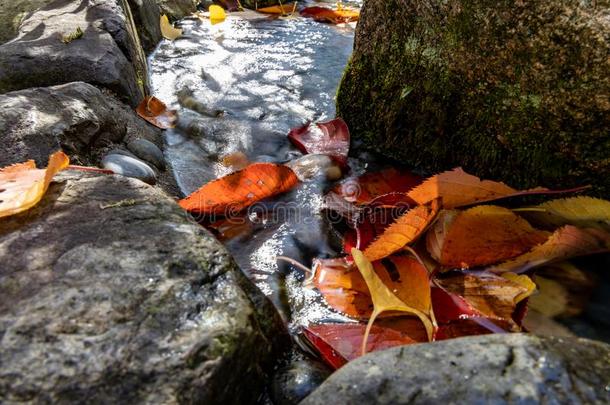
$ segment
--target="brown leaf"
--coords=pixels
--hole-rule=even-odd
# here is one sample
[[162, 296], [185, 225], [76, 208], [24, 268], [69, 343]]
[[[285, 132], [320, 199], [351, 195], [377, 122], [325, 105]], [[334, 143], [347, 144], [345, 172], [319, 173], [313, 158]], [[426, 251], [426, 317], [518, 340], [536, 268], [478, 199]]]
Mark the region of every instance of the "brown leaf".
[[176, 112], [172, 110], [168, 110], [166, 105], [160, 100], [152, 96], [146, 96], [136, 109], [137, 114], [142, 118], [155, 126], [162, 129], [174, 128], [177, 119]]

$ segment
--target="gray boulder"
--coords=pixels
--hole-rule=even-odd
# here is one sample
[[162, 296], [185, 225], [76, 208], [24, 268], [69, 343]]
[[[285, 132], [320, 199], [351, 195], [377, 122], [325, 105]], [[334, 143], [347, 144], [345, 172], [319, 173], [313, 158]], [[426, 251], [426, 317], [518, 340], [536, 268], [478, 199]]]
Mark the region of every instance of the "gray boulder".
[[607, 404], [610, 400], [608, 385], [610, 374], [610, 346], [600, 342], [574, 338], [545, 338], [522, 334], [504, 334], [469, 337], [429, 344], [403, 346], [372, 353], [347, 364], [336, 372], [300, 404], [305, 405], [339, 404], [503, 404], [507, 403], [524, 404]]
[[69, 403], [253, 403], [261, 392], [269, 362], [282, 343], [283, 329], [269, 303], [241, 273], [225, 250], [205, 229], [193, 222], [175, 202], [159, 190], [136, 180], [118, 176], [66, 172], [57, 177], [40, 204], [25, 213], [0, 219], [0, 387], [0, 402]]
[[119, 143], [126, 143], [135, 138], [144, 138], [161, 145], [160, 131], [139, 118], [132, 110], [112, 97], [103, 93], [94, 86], [80, 82], [45, 88], [34, 88], [0, 95], [0, 167], [34, 158], [38, 165], [45, 166], [50, 153], [60, 148], [70, 155], [73, 164], [95, 165], [99, 162], [106, 147]]
[[127, 148], [134, 154], [141, 159], [147, 162], [151, 163], [157, 168], [162, 170], [165, 169], [165, 159], [163, 153], [159, 147], [152, 142], [145, 139], [138, 138], [131, 141], [127, 144]]
[[[146, 85], [146, 62], [131, 14], [125, 0], [56, 0], [31, 14], [20, 26], [19, 35], [14, 39], [0, 46], [0, 92], [5, 92], [39, 86], [48, 86], [75, 81], [82, 81], [106, 87], [120, 96], [125, 101], [134, 106], [143, 98]], [[77, 35], [78, 29], [83, 33]]]
[[25, 18], [32, 12], [52, 2], [54, 0], [4, 0], [0, 2], [0, 21], [4, 21], [0, 26], [0, 44], [1, 44], [17, 36], [19, 27]]

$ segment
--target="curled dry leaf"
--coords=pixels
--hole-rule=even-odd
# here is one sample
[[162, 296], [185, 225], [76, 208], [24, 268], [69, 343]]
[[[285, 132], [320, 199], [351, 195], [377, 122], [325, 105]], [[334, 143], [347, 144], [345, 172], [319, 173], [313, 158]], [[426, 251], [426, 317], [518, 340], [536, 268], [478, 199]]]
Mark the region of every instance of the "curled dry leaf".
[[[362, 337], [366, 329], [366, 325], [358, 323], [331, 323], [311, 325], [303, 330], [304, 336], [318, 352], [326, 363], [336, 369], [361, 355]], [[420, 321], [414, 318], [407, 318], [402, 317], [381, 320], [371, 327], [366, 348], [367, 353], [396, 346], [418, 343], [427, 341], [426, 331]]]
[[376, 319], [381, 313], [389, 311], [404, 312], [417, 316], [423, 324], [426, 330], [429, 340], [432, 340], [435, 328], [432, 319], [433, 319], [430, 294], [430, 286], [427, 272], [424, 268], [422, 273], [418, 274], [411, 278], [414, 282], [412, 288], [402, 288], [409, 294], [406, 298], [407, 302], [400, 299], [388, 288], [376, 273], [370, 261], [368, 261], [362, 252], [356, 249], [352, 249], [352, 255], [356, 265], [366, 283], [370, 293], [374, 308], [366, 328], [362, 343], [362, 353], [366, 353], [366, 344], [372, 326]]
[[440, 199], [436, 199], [427, 204], [418, 206], [410, 210], [399, 218], [387, 228], [379, 238], [374, 241], [364, 250], [364, 254], [369, 261], [376, 261], [388, 256], [404, 247], [418, 238], [428, 227], [435, 219], [440, 209], [441, 205]]
[[180, 206], [190, 212], [202, 214], [209, 214], [226, 215], [238, 212], [259, 200], [288, 191], [298, 183], [298, 179], [292, 170], [286, 166], [268, 163], [254, 163], [244, 169], [208, 183], [184, 199], [179, 201]]
[[535, 247], [530, 251], [512, 260], [497, 265], [491, 266], [488, 270], [492, 272], [499, 273], [509, 272], [522, 273], [539, 266], [568, 259], [574, 257], [606, 252], [610, 251], [610, 232], [596, 228], [580, 228], [570, 225], [566, 225], [553, 233], [546, 242]]
[[145, 120], [159, 128], [163, 129], [174, 128], [177, 117], [176, 112], [172, 110], [168, 110], [166, 105], [160, 100], [152, 96], [146, 96], [136, 109], [138, 115]]
[[343, 8], [339, 8], [335, 10], [329, 8], [316, 6], [308, 7], [301, 10], [300, 13], [303, 17], [308, 17], [320, 22], [326, 22], [334, 24], [349, 23], [349, 22], [358, 21], [360, 14], [358, 10]]
[[340, 164], [345, 165], [347, 161], [350, 143], [350, 136], [348, 126], [340, 117], [331, 121], [316, 123], [314, 127], [309, 123], [297, 128], [292, 129], [289, 133], [288, 138], [301, 152], [311, 154], [323, 154], [331, 156], [337, 160]]
[[467, 268], [487, 265], [500, 262], [517, 256], [529, 250], [536, 245], [545, 241], [549, 235], [545, 232], [536, 230], [526, 221], [508, 209], [496, 206], [478, 206], [461, 212], [451, 211], [443, 211], [432, 230], [427, 234], [427, 248], [432, 257], [445, 267], [452, 268]]
[[176, 39], [181, 36], [183, 31], [174, 27], [169, 21], [167, 15], [161, 15], [160, 20], [160, 27], [162, 36], [167, 39], [172, 41]]
[[514, 210], [524, 217], [534, 223], [545, 227], [554, 229], [568, 224], [586, 228], [587, 227], [595, 227], [603, 229], [610, 229], [610, 201], [584, 196], [580, 196], [569, 198], [552, 200], [536, 206], [518, 209]]
[[13, 165], [0, 169], [0, 217], [4, 217], [16, 214], [24, 211], [36, 205], [42, 198], [47, 190], [49, 185], [55, 174], [69, 166], [69, 159], [61, 150], [50, 155], [47, 169], [37, 169], [33, 160]]

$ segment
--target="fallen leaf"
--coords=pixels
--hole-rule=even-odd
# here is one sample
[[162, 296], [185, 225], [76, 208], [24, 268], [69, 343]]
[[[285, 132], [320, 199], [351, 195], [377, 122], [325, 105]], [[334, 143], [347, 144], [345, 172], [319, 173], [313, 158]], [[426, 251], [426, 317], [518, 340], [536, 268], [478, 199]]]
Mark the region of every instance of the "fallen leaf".
[[588, 186], [564, 190], [551, 190], [544, 188], [537, 188], [523, 191], [519, 191], [503, 183], [487, 180], [482, 180], [477, 177], [464, 172], [461, 167], [432, 176], [420, 185], [406, 194], [418, 204], [423, 204], [440, 197], [443, 199], [443, 207], [449, 209], [511, 197], [528, 195], [569, 193], [582, 191], [588, 188]]
[[289, 3], [277, 5], [261, 8], [257, 8], [256, 11], [261, 13], [270, 14], [275, 14], [284, 15], [293, 13], [296, 9], [296, 2], [294, 3]]
[[247, 156], [242, 152], [238, 151], [224, 156], [220, 159], [220, 163], [224, 166], [233, 170], [234, 171], [241, 170], [247, 167], [250, 162]]
[[[362, 337], [366, 330], [366, 325], [358, 323], [330, 323], [313, 325], [303, 329], [303, 333], [306, 338], [317, 351], [325, 362], [335, 369], [340, 368], [349, 361], [361, 356]], [[371, 352], [397, 346], [425, 342], [427, 341], [426, 331], [419, 320], [412, 318], [393, 318], [379, 321], [371, 327], [366, 348], [366, 352]]]
[[183, 32], [182, 29], [175, 28], [169, 21], [167, 15], [161, 15], [160, 20], [160, 27], [162, 35], [165, 38], [172, 41], [176, 39], [181, 36]]
[[269, 163], [254, 163], [244, 169], [220, 178], [206, 184], [186, 198], [179, 201], [180, 206], [190, 212], [207, 215], [208, 214], [227, 215], [235, 214], [259, 200], [288, 191], [298, 183], [298, 179], [292, 170], [286, 166]]
[[334, 10], [329, 8], [323, 7], [313, 6], [311, 7], [306, 7], [300, 11], [301, 16], [308, 17], [320, 22], [326, 22], [336, 24], [353, 22], [354, 21], [358, 21], [360, 14], [358, 10], [343, 8]]
[[217, 5], [210, 5], [209, 7], [209, 11], [210, 21], [212, 25], [214, 25], [222, 22], [226, 19], [226, 15], [225, 11], [221, 6]]
[[610, 227], [610, 201], [584, 196], [579, 196], [570, 198], [552, 200], [536, 206], [517, 209], [513, 210], [532, 222], [545, 227], [554, 229], [566, 225], [573, 225], [585, 228], [590, 227], [596, 227], [608, 230]]
[[390, 311], [405, 312], [417, 316], [423, 324], [427, 332], [428, 340], [432, 340], [434, 333], [434, 326], [430, 317], [431, 313], [430, 288], [427, 272], [424, 268], [426, 284], [416, 282], [423, 277], [420, 275], [413, 279], [415, 288], [406, 288], [405, 290], [409, 291], [408, 304], [397, 297], [383, 282], [375, 272], [372, 264], [366, 258], [362, 252], [356, 249], [352, 249], [352, 255], [358, 269], [362, 275], [368, 287], [374, 307], [373, 311], [369, 319], [362, 342], [362, 353], [366, 353], [366, 345], [371, 328], [377, 317], [383, 312]]
[[530, 251], [509, 261], [497, 265], [491, 266], [488, 270], [492, 272], [499, 273], [509, 272], [522, 273], [539, 266], [568, 259], [574, 257], [606, 252], [610, 251], [610, 233], [606, 231], [596, 228], [580, 228], [570, 225], [566, 225], [553, 233], [546, 242], [535, 247]]
[[165, 129], [174, 128], [177, 117], [176, 112], [172, 110], [168, 110], [166, 105], [160, 100], [153, 96], [146, 96], [136, 109], [137, 114], [142, 118], [158, 128]]
[[303, 153], [314, 154], [324, 154], [334, 157], [342, 166], [346, 164], [350, 143], [350, 136], [348, 126], [340, 117], [331, 121], [318, 123], [314, 126], [309, 123], [297, 128], [291, 129], [288, 135], [289, 140]]
[[34, 206], [41, 200], [47, 190], [49, 185], [55, 174], [69, 166], [69, 158], [61, 150], [50, 155], [48, 165], [46, 169], [37, 169], [33, 160], [13, 165], [0, 169], [0, 217], [4, 217], [16, 214], [25, 211]]
[[[565, 290], [568, 302], [561, 315], [567, 317], [579, 316], [585, 309], [598, 284], [594, 275], [577, 267], [571, 263], [565, 261], [555, 263], [536, 269], [536, 280], [537, 284], [540, 277], [560, 285]], [[530, 303], [535, 296], [530, 299]]]
[[520, 285], [526, 289], [525, 291], [518, 295], [515, 299], [515, 303], [518, 303], [529, 297], [536, 291], [537, 287], [535, 283], [531, 279], [531, 278], [526, 275], [521, 274], [521, 275], [509, 272], [505, 272], [501, 276], [515, 283]]
[[388, 256], [402, 248], [417, 239], [427, 228], [434, 220], [440, 209], [441, 203], [439, 198], [427, 204], [416, 207], [410, 210], [399, 218], [387, 228], [382, 235], [374, 241], [364, 250], [364, 254], [369, 261], [376, 261]]
[[517, 256], [529, 250], [536, 245], [545, 241], [549, 235], [545, 232], [536, 230], [526, 221], [507, 208], [496, 206], [477, 206], [461, 212], [451, 211], [442, 211], [438, 220], [431, 231], [427, 235], [427, 248], [432, 257], [446, 268], [467, 268], [487, 265], [500, 262]]
[[[555, 281], [538, 276], [536, 276], [536, 282], [539, 293], [531, 297], [527, 305], [532, 309], [545, 316], [551, 318], [563, 314], [568, 306], [568, 294], [566, 289], [562, 285]], [[513, 273], [503, 273], [506, 274], [515, 274]]]

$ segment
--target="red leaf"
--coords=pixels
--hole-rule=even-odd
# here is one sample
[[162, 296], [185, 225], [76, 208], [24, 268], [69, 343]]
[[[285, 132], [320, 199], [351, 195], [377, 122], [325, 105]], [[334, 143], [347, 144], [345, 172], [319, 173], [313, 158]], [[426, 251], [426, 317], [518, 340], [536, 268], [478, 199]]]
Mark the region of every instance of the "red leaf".
[[203, 214], [223, 214], [239, 212], [255, 202], [268, 197], [288, 191], [298, 183], [298, 179], [292, 170], [286, 166], [268, 163], [255, 163], [242, 170], [223, 177], [206, 184], [184, 199], [179, 201], [180, 206], [188, 211]]
[[288, 137], [291, 142], [300, 150], [304, 153], [313, 154], [325, 154], [334, 157], [340, 164], [345, 165], [347, 161], [350, 143], [350, 136], [347, 124], [340, 118], [325, 122], [316, 123], [316, 127], [312, 127], [310, 123], [304, 125], [304, 126], [290, 130]]
[[320, 22], [327, 22], [335, 24], [346, 23], [359, 20], [359, 10], [341, 9], [335, 10], [324, 7], [313, 6], [311, 7], [307, 7], [301, 10], [300, 13], [303, 17], [308, 17]]

